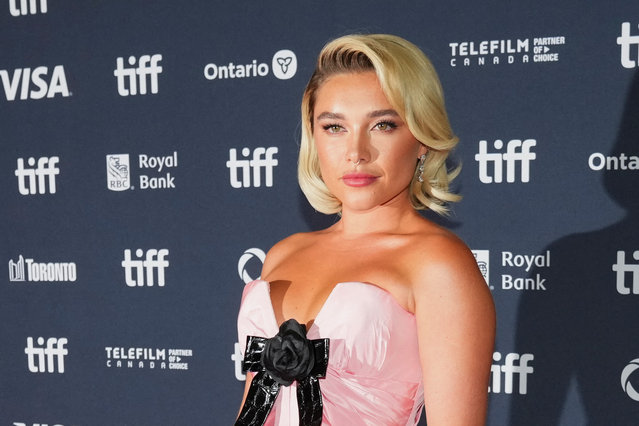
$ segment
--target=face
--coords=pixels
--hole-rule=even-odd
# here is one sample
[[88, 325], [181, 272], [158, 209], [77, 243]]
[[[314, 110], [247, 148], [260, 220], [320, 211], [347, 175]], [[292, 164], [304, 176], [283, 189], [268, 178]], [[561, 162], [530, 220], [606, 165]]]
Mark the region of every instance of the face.
[[407, 125], [389, 103], [374, 72], [336, 74], [330, 77], [317, 91], [313, 118], [314, 122], [313, 135], [319, 158], [322, 177], [330, 192], [342, 202], [342, 210], [364, 211], [387, 205], [410, 205], [408, 188], [415, 171], [417, 159], [428, 150], [412, 134]]

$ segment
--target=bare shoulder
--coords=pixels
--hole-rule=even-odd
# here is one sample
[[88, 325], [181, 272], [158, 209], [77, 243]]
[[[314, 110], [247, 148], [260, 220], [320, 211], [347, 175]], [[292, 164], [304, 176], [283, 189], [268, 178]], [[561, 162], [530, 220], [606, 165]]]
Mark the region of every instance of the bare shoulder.
[[488, 310], [492, 309], [492, 298], [484, 279], [480, 272], [475, 258], [471, 251], [463, 241], [453, 233], [438, 227], [429, 229], [419, 235], [418, 244], [413, 244], [410, 257], [410, 263], [415, 266], [411, 269], [411, 279], [414, 301], [439, 299], [440, 302], [450, 301], [452, 304], [467, 301], [486, 306]]
[[266, 277], [275, 269], [302, 248], [310, 244], [313, 239], [314, 232], [310, 232], [308, 233], [297, 233], [289, 236], [278, 242], [267, 252], [262, 271], [262, 277]]

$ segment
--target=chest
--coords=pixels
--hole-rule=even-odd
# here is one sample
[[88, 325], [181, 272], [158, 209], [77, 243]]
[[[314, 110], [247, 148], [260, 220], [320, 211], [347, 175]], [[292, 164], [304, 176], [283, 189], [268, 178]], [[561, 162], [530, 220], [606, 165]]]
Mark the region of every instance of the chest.
[[409, 310], [411, 295], [411, 280], [406, 274], [400, 253], [385, 252], [377, 250], [355, 250], [341, 249], [323, 250], [319, 247], [311, 247], [292, 254], [265, 279], [271, 282], [271, 301], [278, 324], [289, 318], [294, 318], [310, 327], [338, 283], [355, 282], [369, 283], [389, 293], [403, 309]]

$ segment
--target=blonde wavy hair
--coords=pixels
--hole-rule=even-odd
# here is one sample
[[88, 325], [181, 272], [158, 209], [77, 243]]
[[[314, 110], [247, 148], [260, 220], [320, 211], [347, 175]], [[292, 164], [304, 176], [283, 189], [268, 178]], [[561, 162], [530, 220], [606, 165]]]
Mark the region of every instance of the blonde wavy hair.
[[313, 208], [325, 214], [341, 213], [341, 203], [328, 189], [322, 179], [318, 156], [313, 137], [313, 117], [317, 91], [325, 81], [333, 75], [342, 73], [375, 72], [385, 95], [393, 107], [408, 126], [413, 136], [428, 148], [423, 173], [423, 182], [419, 182], [416, 172], [410, 184], [410, 197], [412, 206], [416, 209], [429, 209], [443, 215], [448, 213], [447, 203], [457, 201], [462, 197], [449, 191], [449, 182], [459, 174], [459, 167], [451, 171], [447, 170], [446, 161], [450, 151], [458, 144], [458, 139], [452, 132], [445, 108], [442, 87], [433, 65], [417, 46], [398, 36], [383, 34], [349, 35], [338, 38], [326, 44], [320, 53], [316, 67], [305, 89], [301, 104], [302, 131], [298, 164], [298, 178], [300, 186]]

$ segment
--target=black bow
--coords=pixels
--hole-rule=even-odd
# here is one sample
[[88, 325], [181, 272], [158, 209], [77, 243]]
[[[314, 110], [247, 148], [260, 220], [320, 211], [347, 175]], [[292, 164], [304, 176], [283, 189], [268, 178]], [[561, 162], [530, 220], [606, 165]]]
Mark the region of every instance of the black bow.
[[297, 380], [297, 396], [300, 426], [321, 426], [323, 408], [319, 380], [325, 376], [328, 363], [329, 339], [306, 339], [306, 329], [295, 320], [291, 319], [281, 325], [279, 333], [271, 339], [248, 335], [245, 356], [242, 364], [243, 372], [257, 372], [252, 381], [243, 407], [234, 426], [259, 426], [264, 424], [282, 385], [287, 386]]

